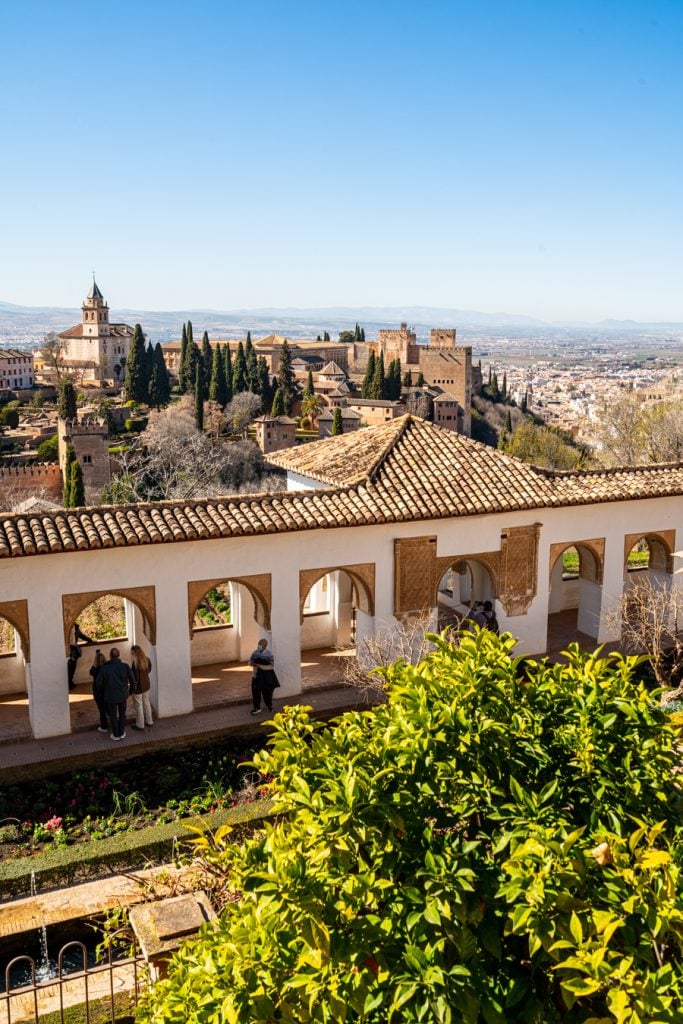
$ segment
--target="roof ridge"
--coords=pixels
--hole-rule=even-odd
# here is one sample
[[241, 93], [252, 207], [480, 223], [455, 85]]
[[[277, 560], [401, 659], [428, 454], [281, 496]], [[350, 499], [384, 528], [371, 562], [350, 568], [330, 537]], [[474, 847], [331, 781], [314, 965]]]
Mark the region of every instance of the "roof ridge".
[[400, 425], [399, 428], [391, 438], [388, 444], [376, 458], [366, 473], [364, 478], [369, 482], [375, 482], [376, 477], [382, 465], [390, 454], [395, 448], [407, 431], [408, 426], [413, 423], [413, 418], [410, 413], [396, 419]]

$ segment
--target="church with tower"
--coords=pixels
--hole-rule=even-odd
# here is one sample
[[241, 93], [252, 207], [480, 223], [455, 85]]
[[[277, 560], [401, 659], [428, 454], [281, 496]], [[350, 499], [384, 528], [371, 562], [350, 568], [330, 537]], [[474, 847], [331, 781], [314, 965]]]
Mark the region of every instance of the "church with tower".
[[63, 365], [84, 380], [100, 381], [105, 380], [121, 381], [125, 373], [125, 367], [133, 335], [133, 328], [124, 323], [111, 323], [109, 319], [109, 308], [93, 276], [93, 284], [82, 306], [82, 322], [59, 334], [59, 338], [64, 342]]

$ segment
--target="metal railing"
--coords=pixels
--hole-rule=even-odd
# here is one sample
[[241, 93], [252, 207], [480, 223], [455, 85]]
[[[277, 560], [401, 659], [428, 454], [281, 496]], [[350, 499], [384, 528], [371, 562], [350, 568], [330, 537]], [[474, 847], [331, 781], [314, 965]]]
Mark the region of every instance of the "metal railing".
[[[113, 1024], [133, 1015], [140, 998], [150, 985], [148, 966], [134, 939], [126, 934], [127, 955], [119, 958], [114, 951], [115, 942], [109, 943], [103, 960], [90, 965], [87, 947], [80, 941], [67, 942], [60, 950], [55, 962], [38, 966], [33, 958], [27, 955], [15, 956], [6, 966], [4, 975], [5, 989], [0, 994], [0, 1024], [39, 1024], [40, 1020], [50, 1015], [50, 1020], [63, 1024], [67, 1021], [89, 1024], [95, 1020]], [[76, 963], [79, 950], [81, 967]]]

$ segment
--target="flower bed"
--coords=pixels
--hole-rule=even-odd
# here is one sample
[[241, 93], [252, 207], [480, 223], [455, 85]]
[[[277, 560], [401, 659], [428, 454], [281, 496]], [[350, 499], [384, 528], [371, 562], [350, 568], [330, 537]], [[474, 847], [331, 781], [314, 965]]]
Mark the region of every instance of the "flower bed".
[[103, 839], [196, 814], [203, 814], [249, 802], [264, 795], [266, 782], [246, 762], [257, 748], [240, 746], [233, 741], [224, 741], [213, 745], [185, 750], [179, 758], [164, 752], [153, 753], [111, 769], [93, 768], [43, 780], [3, 787], [0, 791], [0, 861], [34, 856], [45, 850]]

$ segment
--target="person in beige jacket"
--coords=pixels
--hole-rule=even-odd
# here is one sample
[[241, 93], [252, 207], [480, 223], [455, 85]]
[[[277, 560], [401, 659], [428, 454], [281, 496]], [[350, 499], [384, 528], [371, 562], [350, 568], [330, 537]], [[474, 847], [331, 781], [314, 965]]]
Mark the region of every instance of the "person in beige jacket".
[[132, 668], [135, 679], [135, 688], [131, 690], [136, 716], [136, 721], [132, 728], [139, 730], [153, 726], [153, 715], [149, 695], [151, 662], [145, 653], [139, 645], [131, 646]]

